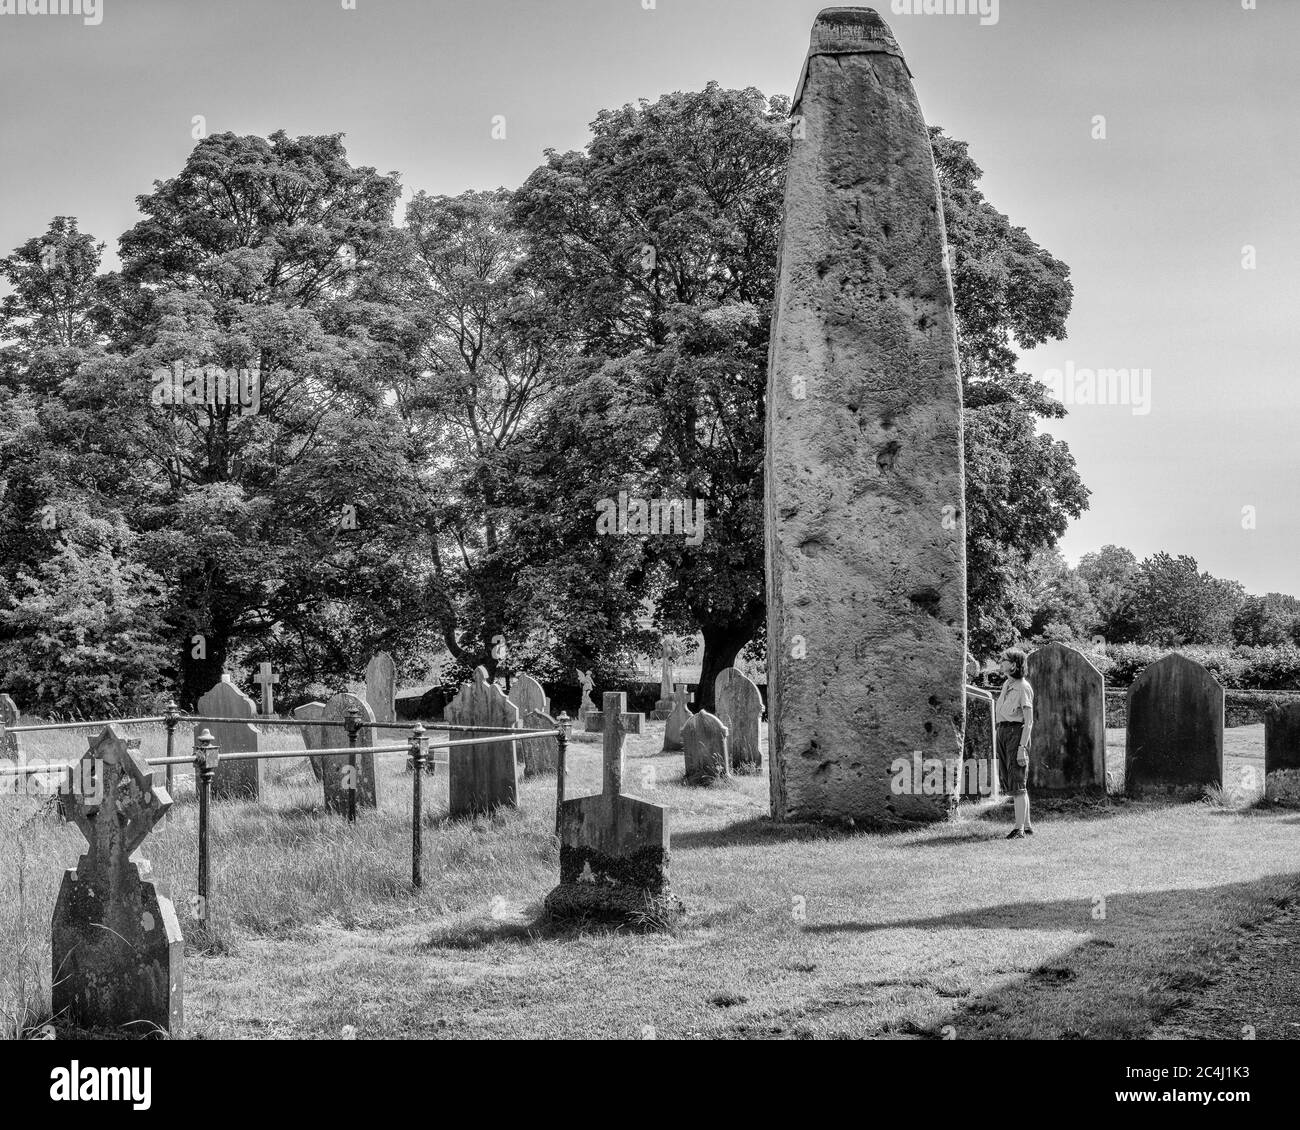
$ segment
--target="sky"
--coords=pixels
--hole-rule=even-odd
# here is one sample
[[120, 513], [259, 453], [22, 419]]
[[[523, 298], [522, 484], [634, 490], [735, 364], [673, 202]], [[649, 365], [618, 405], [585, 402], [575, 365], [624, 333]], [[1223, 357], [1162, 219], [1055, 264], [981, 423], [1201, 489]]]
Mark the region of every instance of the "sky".
[[[1300, 83], [1294, 79], [1300, 0], [1003, 0], [968, 14], [913, 14], [911, 0], [879, 2], [908, 61], [927, 120], [969, 143], [988, 200], [1071, 268], [1075, 294], [1067, 338], [1025, 353], [1021, 367], [1073, 400], [1068, 418], [1044, 426], [1070, 446], [1092, 498], [1060, 545], [1069, 560], [1112, 542], [1143, 556], [1162, 550], [1193, 555], [1204, 571], [1239, 580], [1252, 592], [1300, 591], [1300, 388], [1291, 377], [1300, 337]], [[449, 194], [522, 182], [549, 149], [580, 149], [599, 110], [709, 82], [792, 95], [819, 4], [790, 0], [410, 0], [331, 0], [103, 0], [98, 24], [76, 15], [7, 14], [18, 0], [0, 3], [0, 255], [44, 230], [53, 215], [67, 214], [109, 245], [105, 268], [116, 267], [116, 239], [139, 218], [134, 198], [181, 169], [199, 131], [344, 133], [352, 163], [399, 172], [407, 189]], [[1124, 403], [1086, 403], [1089, 371], [1127, 369], [1137, 376]]]

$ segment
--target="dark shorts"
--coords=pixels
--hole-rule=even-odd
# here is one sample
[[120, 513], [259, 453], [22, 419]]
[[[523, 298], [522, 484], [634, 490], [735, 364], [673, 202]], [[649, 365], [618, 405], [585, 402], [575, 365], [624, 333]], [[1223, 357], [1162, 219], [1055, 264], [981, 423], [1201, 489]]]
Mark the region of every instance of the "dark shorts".
[[998, 722], [996, 733], [996, 741], [1000, 782], [1003, 791], [1009, 793], [1025, 792], [1027, 787], [1028, 765], [1022, 766], [1017, 764], [1018, 752], [1023, 730], [1023, 723], [1009, 722]]

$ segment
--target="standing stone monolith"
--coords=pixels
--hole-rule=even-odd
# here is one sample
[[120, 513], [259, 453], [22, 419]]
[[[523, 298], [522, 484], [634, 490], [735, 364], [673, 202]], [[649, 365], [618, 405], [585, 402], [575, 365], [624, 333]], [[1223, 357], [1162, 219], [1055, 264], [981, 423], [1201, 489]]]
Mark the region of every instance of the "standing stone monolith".
[[681, 909], [671, 895], [669, 880], [670, 831], [668, 810], [622, 793], [625, 734], [642, 732], [644, 716], [626, 712], [626, 694], [606, 691], [600, 716], [603, 734], [603, 786], [600, 794], [565, 801], [560, 812], [560, 884], [545, 898], [545, 909], [554, 919], [592, 919], [649, 927], [669, 926]]
[[[533, 776], [545, 773], [553, 773], [558, 770], [559, 754], [558, 736], [552, 736], [524, 739], [519, 742], [525, 776]], [[531, 710], [522, 716], [522, 727], [526, 730], [554, 730], [558, 728], [555, 719], [547, 713], [539, 710]]]
[[731, 768], [740, 773], [754, 773], [760, 771], [762, 760], [760, 738], [760, 726], [763, 707], [762, 696], [757, 686], [739, 668], [729, 667], [720, 672], [715, 681], [715, 707], [718, 717], [728, 730], [728, 744]]
[[[488, 812], [499, 806], [518, 807], [519, 769], [514, 741], [499, 741], [491, 743], [449, 748], [449, 813], [452, 817]], [[465, 729], [451, 731], [450, 738], [457, 740], [496, 735], [479, 732], [483, 730], [505, 730], [519, 727], [519, 711], [496, 684], [489, 681], [486, 669], [481, 666], [475, 669], [473, 681], [464, 683], [445, 711], [446, 722]]]
[[[204, 723], [215, 739], [221, 759], [212, 782], [211, 794], [213, 798], [256, 800], [260, 797], [264, 781], [263, 761], [258, 759], [226, 761], [224, 755], [238, 753], [254, 753], [259, 751], [259, 733], [249, 722]], [[198, 713], [203, 716], [254, 719], [257, 715], [257, 708], [253, 700], [239, 690], [230, 674], [225, 673], [219, 682], [198, 700]]]
[[1265, 773], [1289, 770], [1300, 770], [1300, 703], [1271, 704], [1264, 714], [1265, 738]]
[[[331, 731], [338, 730], [334, 737], [341, 738], [339, 745], [346, 744], [346, 735], [341, 728], [320, 726], [310, 724], [323, 718], [326, 704], [318, 701], [314, 701], [297, 707], [292, 711], [293, 717], [303, 723], [301, 733], [305, 748], [309, 751], [321, 749], [332, 748], [328, 735]], [[323, 774], [322, 759], [308, 755], [308, 761], [314, 776], [318, 783], [323, 783]]]
[[507, 697], [517, 706], [521, 719], [533, 710], [550, 714], [550, 702], [539, 682], [527, 674], [522, 674], [515, 677], [512, 687]]
[[74, 779], [78, 786], [62, 794], [65, 814], [82, 830], [89, 847], [74, 869], [65, 871], [52, 919], [52, 1011], [58, 1022], [83, 1029], [121, 1029], [136, 1035], [158, 1028], [176, 1037], [181, 1031], [184, 966], [184, 942], [172, 902], [158, 894], [149, 876], [149, 863], [135, 853], [152, 829], [162, 820], [173, 802], [164, 786], [156, 783], [150, 768], [117, 726], [110, 724], [93, 739]]
[[694, 694], [689, 691], [687, 684], [676, 684], [673, 701], [674, 705], [665, 726], [663, 751], [683, 750], [682, 729], [692, 715], [688, 704], [694, 701]]
[[1130, 797], [1165, 795], [1198, 800], [1207, 785], [1223, 786], [1224, 691], [1204, 666], [1178, 653], [1173, 653], [1146, 667], [1128, 689], [1125, 766], [1125, 791]]
[[1106, 789], [1105, 689], [1103, 675], [1083, 654], [1056, 641], [1039, 648], [1029, 655], [1027, 674], [1034, 693], [1034, 716], [1029, 757], [1028, 788], [1033, 791], [1062, 793]]
[[948, 813], [945, 796], [892, 793], [890, 765], [914, 752], [945, 761], [961, 757], [965, 644], [965, 539], [961, 391], [943, 215], [929, 137], [905, 61], [886, 23], [870, 8], [827, 8], [816, 19], [795, 100], [769, 366], [765, 476], [769, 664], [768, 702], [773, 818], [890, 825], [896, 818], [941, 819]]
[[394, 661], [387, 652], [379, 652], [370, 659], [365, 671], [365, 691], [364, 696], [373, 713], [376, 722], [396, 722], [395, 696], [396, 692], [396, 669]]
[[705, 710], [692, 715], [682, 728], [685, 768], [684, 778], [687, 784], [704, 784], [729, 777], [730, 773], [728, 754], [728, 727], [717, 717]]
[[[332, 755], [315, 759], [321, 763], [324, 801], [327, 810], [344, 814], [349, 811], [349, 779], [352, 766], [350, 756]], [[357, 748], [378, 745], [377, 731], [365, 724], [375, 722], [373, 711], [363, 697], [350, 692], [341, 692], [331, 697], [325, 705], [321, 718], [327, 721], [345, 721], [350, 708], [357, 709], [362, 727], [357, 733], [356, 744]], [[374, 753], [359, 753], [355, 755], [356, 772], [352, 783], [356, 790], [356, 807], [376, 808], [378, 804]], [[348, 747], [349, 741], [346, 726], [319, 727], [325, 745], [314, 747], [328, 749]]]

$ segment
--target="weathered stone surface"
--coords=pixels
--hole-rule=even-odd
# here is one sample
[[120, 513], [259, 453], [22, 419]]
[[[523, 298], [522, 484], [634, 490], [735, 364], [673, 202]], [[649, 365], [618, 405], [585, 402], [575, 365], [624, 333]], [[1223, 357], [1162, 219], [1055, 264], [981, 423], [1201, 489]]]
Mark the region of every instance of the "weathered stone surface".
[[670, 820], [666, 809], [622, 794], [624, 736], [643, 729], [643, 715], [626, 713], [626, 694], [606, 692], [602, 709], [604, 770], [601, 794], [564, 801], [561, 811], [560, 884], [546, 897], [545, 908], [554, 919], [585, 918], [651, 928], [669, 925], [681, 908], [671, 896], [669, 880]]
[[1280, 770], [1300, 770], [1300, 703], [1269, 705], [1264, 714], [1265, 736], [1265, 774]]
[[[15, 762], [23, 760], [22, 756], [21, 735], [8, 732], [9, 728], [19, 724], [20, 713], [13, 699], [7, 694], [0, 694], [0, 759]], [[1, 786], [8, 782], [0, 782]]]
[[591, 696], [591, 691], [594, 685], [590, 672], [579, 672], [578, 673], [582, 693], [577, 716], [579, 728], [585, 732], [589, 715], [594, 712], [598, 712], [598, 708]]
[[[304, 723], [301, 731], [304, 745], [308, 751], [330, 748], [334, 748], [330, 741], [329, 735], [334, 731], [339, 745], [346, 744], [346, 735], [342, 728], [313, 725], [308, 724], [323, 718], [326, 704], [321, 702], [311, 702], [295, 708], [292, 712], [293, 716]], [[308, 762], [318, 783], [323, 783], [323, 774], [322, 759], [309, 756]]]
[[[330, 811], [347, 813], [349, 806], [349, 777], [353, 776], [357, 807], [378, 807], [374, 754], [358, 753], [355, 757], [355, 775], [351, 775], [351, 764], [348, 756], [329, 756], [316, 759], [322, 764], [322, 782], [325, 806]], [[371, 708], [362, 696], [349, 692], [335, 694], [325, 705], [321, 719], [331, 721], [345, 721], [348, 709], [356, 707], [364, 727], [357, 732], [356, 744], [358, 748], [379, 744], [377, 731], [363, 724], [376, 721]], [[349, 746], [346, 727], [342, 726], [319, 727], [323, 744], [314, 748], [341, 748]]]
[[[263, 760], [225, 761], [224, 754], [259, 752], [259, 733], [250, 723], [204, 723], [210, 731], [222, 756], [212, 782], [211, 797], [253, 800], [260, 799], [264, 779]], [[252, 699], [240, 691], [229, 674], [223, 674], [221, 681], [198, 700], [198, 713], [204, 716], [247, 718], [254, 719], [258, 709]]]
[[1056, 792], [1106, 790], [1105, 739], [1105, 692], [1103, 675], [1083, 654], [1060, 643], [1049, 643], [1029, 655], [1027, 675], [1034, 692], [1034, 718], [1031, 736], [1028, 786], [1031, 791]]
[[962, 769], [961, 796], [965, 799], [989, 799], [998, 795], [999, 787], [995, 739], [994, 704], [990, 698], [968, 693], [966, 700], [963, 765]]
[[768, 709], [774, 819], [890, 824], [897, 818], [940, 819], [948, 813], [946, 797], [892, 794], [890, 766], [898, 757], [961, 758], [964, 715], [965, 577], [961, 394], [942, 212], [928, 133], [905, 62], [886, 24], [870, 9], [831, 8], [820, 13], [796, 97], [770, 358], [765, 477], [769, 643]]
[[156, 1026], [176, 1037], [181, 1030], [185, 946], [172, 902], [156, 893], [147, 861], [134, 853], [171, 806], [171, 798], [118, 727], [110, 724], [92, 740], [76, 779], [94, 789], [75, 788], [63, 796], [64, 812], [84, 833], [89, 846], [76, 868], [66, 871], [52, 919], [52, 1003], [57, 1022], [80, 1028], [124, 1028], [137, 1035]]
[[[548, 736], [521, 740], [518, 744], [521, 749], [525, 776], [533, 776], [545, 773], [553, 773], [558, 770], [559, 750], [558, 736]], [[558, 728], [555, 719], [545, 712], [533, 710], [523, 716], [522, 727], [526, 730], [552, 730]]]
[[685, 781], [691, 784], [705, 784], [730, 776], [728, 753], [728, 727], [717, 717], [705, 710], [690, 716], [681, 733], [685, 755]]
[[686, 684], [677, 684], [674, 694], [674, 705], [665, 727], [663, 751], [683, 750], [682, 730], [691, 716], [688, 704], [694, 701], [694, 694], [690, 692]]
[[1126, 740], [1125, 778], [1127, 795], [1164, 794], [1196, 799], [1209, 784], [1223, 785], [1224, 692], [1205, 667], [1175, 652], [1146, 667], [1128, 690]]
[[385, 652], [379, 652], [369, 660], [365, 673], [365, 698], [373, 713], [376, 722], [396, 722], [395, 696], [396, 692], [396, 666], [390, 655]]
[[521, 719], [533, 710], [550, 714], [550, 703], [540, 683], [527, 674], [517, 675], [507, 697], [518, 709]]
[[[519, 769], [514, 742], [496, 742], [491, 744], [453, 747], [449, 749], [449, 814], [454, 817], [489, 811], [498, 806], [518, 807]], [[477, 732], [479, 728], [509, 729], [519, 727], [519, 711], [498, 686], [489, 681], [486, 670], [479, 666], [475, 671], [473, 681], [464, 683], [454, 700], [446, 708], [446, 719], [450, 724], [472, 728], [464, 731], [453, 731], [449, 737], [458, 740], [490, 735]]]
[[728, 745], [732, 770], [742, 773], [754, 773], [760, 770], [762, 762], [760, 738], [760, 727], [763, 708], [762, 696], [757, 686], [737, 668], [731, 667], [721, 671], [715, 680], [715, 707], [718, 717], [728, 730]]

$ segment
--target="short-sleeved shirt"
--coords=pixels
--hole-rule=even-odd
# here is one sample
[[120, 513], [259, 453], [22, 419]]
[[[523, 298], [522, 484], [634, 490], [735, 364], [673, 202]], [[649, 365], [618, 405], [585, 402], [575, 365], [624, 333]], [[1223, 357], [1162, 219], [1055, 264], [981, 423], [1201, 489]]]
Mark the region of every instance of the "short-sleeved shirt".
[[995, 716], [996, 721], [1003, 722], [1024, 723], [1025, 719], [1025, 708], [1033, 708], [1034, 696], [1032, 686], [1027, 678], [1017, 679], [1008, 677], [1004, 682], [996, 701]]

